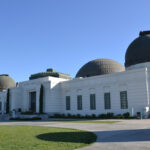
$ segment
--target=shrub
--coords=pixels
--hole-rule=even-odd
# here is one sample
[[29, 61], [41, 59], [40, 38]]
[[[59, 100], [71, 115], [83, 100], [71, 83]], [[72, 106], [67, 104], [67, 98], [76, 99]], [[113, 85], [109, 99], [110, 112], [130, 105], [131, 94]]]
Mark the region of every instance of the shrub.
[[41, 117], [37, 117], [29, 118], [21, 118], [17, 117], [19, 118], [10, 118], [10, 120], [14, 120], [23, 121], [30, 121], [37, 120], [41, 120]]
[[101, 114], [97, 117], [99, 118], [104, 119], [106, 119], [107, 115], [105, 114]]
[[106, 116], [106, 118], [110, 119], [114, 118], [114, 113], [107, 113]]
[[63, 113], [61, 117], [64, 118], [67, 116], [64, 114]]
[[115, 117], [118, 119], [123, 119], [125, 117], [123, 115], [119, 114]]
[[51, 118], [74, 118], [72, 119], [79, 118], [93, 119], [97, 118], [104, 119], [114, 119], [112, 118], [117, 119], [132, 118], [136, 118], [134, 117], [130, 117], [130, 113], [128, 111], [126, 114], [125, 112], [122, 116], [122, 114], [117, 114], [119, 115], [114, 116], [114, 113], [100, 114], [97, 116], [95, 114], [89, 115], [88, 114], [84, 116], [83, 116], [80, 114], [73, 114], [73, 115], [68, 113], [67, 115], [63, 114], [53, 114], [55, 115], [48, 117]]
[[96, 115], [94, 114], [92, 114], [91, 118], [96, 118]]
[[10, 89], [8, 89], [7, 92], [6, 105], [6, 114], [9, 114], [10, 108], [10, 98], [9, 100], [10, 96]]
[[25, 111], [27, 112], [23, 112], [20, 114], [27, 115], [33, 115], [34, 113], [30, 111]]
[[43, 92], [44, 89], [42, 84], [40, 88], [40, 93], [39, 106], [39, 111], [42, 115], [43, 111], [43, 96], [44, 90]]
[[68, 118], [72, 118], [72, 116], [69, 112], [67, 115]]
[[77, 118], [76, 115], [72, 115], [72, 118]]
[[130, 113], [128, 112], [123, 114], [124, 118], [130, 118]]
[[81, 116], [82, 115], [78, 114], [77, 113], [76, 118], [81, 118]]
[[92, 117], [90, 115], [86, 115], [85, 118], [90, 119]]
[[54, 116], [52, 117], [57, 118], [61, 118], [61, 114], [54, 114]]

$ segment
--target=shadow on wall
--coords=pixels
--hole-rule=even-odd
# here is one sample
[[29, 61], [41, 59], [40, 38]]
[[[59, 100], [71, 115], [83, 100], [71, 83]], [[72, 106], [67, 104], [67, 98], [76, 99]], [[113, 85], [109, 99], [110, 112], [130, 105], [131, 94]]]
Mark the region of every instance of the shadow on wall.
[[35, 136], [39, 139], [47, 141], [60, 142], [65, 142], [80, 143], [88, 144], [92, 143], [96, 141], [96, 135], [94, 133], [90, 132], [56, 132], [52, 133], [49, 133], [41, 134], [37, 136]]
[[97, 140], [97, 142], [103, 142], [101, 143], [106, 142], [135, 142], [150, 141], [150, 129], [138, 129], [134, 130], [121, 130], [107, 131], [103, 131], [95, 132], [96, 135], [100, 135], [99, 136]]

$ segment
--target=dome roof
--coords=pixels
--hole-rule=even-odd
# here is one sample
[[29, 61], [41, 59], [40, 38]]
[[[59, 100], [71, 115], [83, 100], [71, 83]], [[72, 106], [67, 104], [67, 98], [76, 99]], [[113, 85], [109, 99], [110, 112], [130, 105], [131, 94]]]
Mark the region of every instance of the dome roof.
[[139, 37], [134, 40], [129, 46], [127, 49], [125, 56], [125, 66], [128, 67], [132, 65], [133, 65], [146, 62], [150, 62], [150, 31], [142, 31], [144, 32], [140, 32]]
[[51, 68], [50, 68], [45, 71], [47, 72], [41, 72], [34, 74], [33, 74], [28, 78], [31, 80], [41, 78], [50, 76], [53, 77], [61, 78], [66, 79], [71, 79], [71, 76], [69, 74], [59, 73], [61, 72], [56, 72], [56, 70]]
[[97, 60], [93, 60], [87, 63], [82, 67], [80, 69], [76, 75], [76, 79], [78, 77], [87, 77], [99, 75], [108, 74], [115, 72], [120, 72], [125, 70], [123, 66], [117, 62], [113, 60], [109, 59], [95, 59]]
[[8, 88], [15, 87], [16, 85], [14, 81], [9, 75], [5, 74], [1, 74], [0, 77], [0, 91], [2, 91]]

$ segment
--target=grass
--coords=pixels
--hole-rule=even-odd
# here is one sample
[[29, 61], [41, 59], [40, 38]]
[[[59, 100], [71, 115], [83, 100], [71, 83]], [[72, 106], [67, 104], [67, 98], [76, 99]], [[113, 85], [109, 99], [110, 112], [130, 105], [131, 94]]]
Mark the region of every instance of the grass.
[[104, 124], [108, 124], [117, 123], [121, 121], [104, 121], [96, 120], [98, 121], [94, 120], [59, 120], [55, 121], [55, 120], [51, 122], [57, 122], [70, 123], [95, 123]]
[[96, 136], [94, 133], [73, 129], [68, 129], [49, 127], [27, 126], [15, 126], [7, 125], [5, 126], [0, 126], [0, 150], [73, 150], [82, 147], [87, 146], [92, 143], [96, 141]]

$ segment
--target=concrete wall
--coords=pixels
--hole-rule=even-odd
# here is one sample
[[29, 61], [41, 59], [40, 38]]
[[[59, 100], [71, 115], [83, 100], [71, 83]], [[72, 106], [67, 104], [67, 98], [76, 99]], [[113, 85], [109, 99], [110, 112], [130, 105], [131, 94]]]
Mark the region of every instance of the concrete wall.
[[[10, 89], [10, 101], [11, 107], [10, 105], [11, 110], [16, 109], [17, 111], [20, 107], [24, 112], [29, 111], [30, 105], [30, 100], [29, 93], [35, 90], [36, 94], [36, 112], [39, 113], [39, 104], [40, 88], [42, 83], [44, 90], [44, 112], [52, 114], [58, 113], [73, 114], [89, 115], [94, 114], [98, 115], [104, 113], [112, 112], [116, 114], [120, 114], [127, 112], [132, 112], [133, 110], [134, 116], [138, 112], [143, 112], [145, 107], [149, 107], [149, 100], [150, 94], [149, 90], [150, 84], [150, 71], [146, 68], [139, 69], [127, 70], [123, 72], [116, 73], [85, 78], [76, 78], [72, 80], [60, 79], [62, 78], [48, 77], [41, 78], [39, 79], [31, 80], [19, 83], [18, 87]], [[127, 91], [128, 109], [120, 109], [120, 91]], [[111, 109], [104, 109], [104, 93], [110, 92], [111, 98]], [[96, 94], [96, 110], [90, 110], [90, 94]], [[83, 110], [77, 110], [77, 95], [82, 95], [82, 104]], [[66, 110], [66, 96], [71, 96], [71, 110]], [[6, 100], [6, 92], [0, 92], [0, 101], [3, 101], [3, 107]]]
[[39, 110], [39, 105], [40, 89], [41, 85], [43, 85], [44, 91], [44, 100], [43, 98], [44, 103], [43, 107], [44, 112], [49, 113], [56, 113], [60, 112], [60, 93], [58, 87], [58, 83], [64, 81], [66, 81], [66, 79], [57, 78], [53, 77], [43, 77], [45, 78], [34, 79], [36, 80], [31, 80], [19, 83], [18, 87], [10, 89], [10, 94], [11, 110], [16, 109], [17, 111], [20, 107], [23, 112], [29, 111], [30, 105], [30, 92], [36, 91], [36, 111], [38, 114]]
[[6, 96], [7, 92], [5, 91], [1, 92], [0, 93], [0, 99], [1, 105], [1, 109], [0, 113], [3, 114], [6, 112], [6, 108], [5, 110], [6, 104]]
[[[84, 115], [89, 114], [89, 115], [94, 114], [98, 115], [99, 114], [111, 112], [118, 114], [128, 112], [132, 113], [132, 110], [134, 110], [134, 114], [139, 111], [143, 111], [144, 107], [148, 105], [147, 101], [146, 78], [146, 74], [145, 76], [146, 69], [136, 69], [134, 70], [130, 70], [123, 72], [110, 74], [108, 75], [104, 75], [92, 77], [78, 79], [74, 79], [74, 80], [61, 83], [62, 97], [62, 108], [63, 108], [62, 112], [66, 114], [68, 113], [73, 114], [80, 114]], [[127, 91], [128, 103], [128, 109], [121, 109], [120, 106], [120, 91]], [[104, 107], [104, 93], [106, 92], [110, 92], [111, 96], [111, 109], [109, 110], [105, 110]], [[96, 110], [90, 110], [90, 94], [92, 93], [96, 94]], [[82, 95], [83, 106], [83, 110], [77, 110], [77, 95]], [[65, 97], [70, 95], [71, 99], [71, 110], [66, 110], [66, 102]]]

